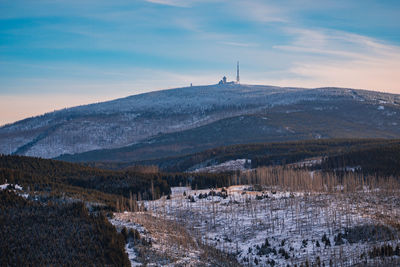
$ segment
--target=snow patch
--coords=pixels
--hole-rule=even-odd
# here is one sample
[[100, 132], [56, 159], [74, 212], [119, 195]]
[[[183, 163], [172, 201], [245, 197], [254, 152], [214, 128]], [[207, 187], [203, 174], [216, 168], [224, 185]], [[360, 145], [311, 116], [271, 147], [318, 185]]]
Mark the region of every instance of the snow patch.
[[[376, 224], [375, 218], [365, 213], [370, 206], [371, 196], [362, 191], [358, 197], [350, 196], [338, 197], [334, 194], [315, 194], [303, 192], [288, 192], [276, 190], [271, 190], [256, 191], [251, 185], [241, 185], [212, 191], [208, 190], [192, 190], [187, 187], [172, 188], [172, 193], [169, 201], [164, 196], [161, 200], [143, 202], [147, 209], [153, 213], [180, 222], [199, 233], [205, 243], [223, 251], [236, 255], [237, 260], [244, 265], [254, 266], [256, 261], [260, 266], [267, 266], [273, 262], [278, 266], [285, 266], [289, 263], [298, 264], [319, 259], [324, 265], [328, 266], [331, 259], [335, 262], [342, 262], [346, 266], [359, 262], [363, 252], [367, 252], [374, 246], [388, 242], [380, 241], [351, 243], [344, 239], [342, 243], [337, 241], [338, 233], [343, 233], [343, 229], [349, 229], [356, 226]], [[359, 203], [354, 203], [354, 199], [366, 198]], [[370, 207], [376, 209], [376, 204]], [[375, 215], [375, 209], [370, 213]], [[382, 203], [389, 203], [384, 199]]]
[[216, 165], [200, 168], [197, 169], [192, 172], [196, 172], [194, 173], [202, 172], [208, 172], [213, 173], [217, 172], [236, 171], [238, 170], [243, 171], [248, 169], [251, 165], [251, 159], [235, 159], [237, 160], [232, 160]]
[[0, 184], [0, 189], [3, 190], [4, 190], [8, 188], [21, 191], [23, 188], [19, 185], [17, 184], [13, 185], [15, 184], [10, 184], [6, 183], [1, 185]]

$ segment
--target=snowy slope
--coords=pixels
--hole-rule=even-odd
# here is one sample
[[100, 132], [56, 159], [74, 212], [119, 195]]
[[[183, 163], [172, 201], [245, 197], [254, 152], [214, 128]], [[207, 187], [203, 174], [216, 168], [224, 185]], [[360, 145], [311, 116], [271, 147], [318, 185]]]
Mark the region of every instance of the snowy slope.
[[399, 96], [358, 90], [331, 88], [313, 89], [228, 84], [190, 87], [159, 91], [137, 95], [111, 101], [65, 109], [20, 121], [0, 128], [0, 153], [10, 153], [48, 158], [67, 153], [71, 154], [100, 149], [121, 147], [137, 143], [161, 134], [177, 132], [207, 125], [222, 119], [247, 114], [252, 114], [273, 107], [297, 103], [303, 101], [323, 101], [331, 99], [350, 99], [357, 102], [376, 103], [376, 112], [390, 112], [390, 109], [378, 109], [378, 106], [397, 106], [400, 101]]

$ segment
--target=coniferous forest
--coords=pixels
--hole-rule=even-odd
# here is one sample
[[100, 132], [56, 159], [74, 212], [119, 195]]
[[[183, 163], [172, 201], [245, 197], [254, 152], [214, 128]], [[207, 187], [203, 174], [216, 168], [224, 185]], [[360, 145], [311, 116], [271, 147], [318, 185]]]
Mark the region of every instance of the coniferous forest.
[[58, 204], [50, 202], [44, 203], [27, 200], [20, 196], [3, 189], [0, 193], [0, 237], [0, 266], [80, 266], [84, 265], [93, 266], [131, 266], [124, 250], [125, 242], [124, 237], [116, 231], [114, 226], [110, 224], [106, 217], [100, 213], [94, 214], [89, 214], [88, 210], [82, 202], [78, 202], [67, 204]]
[[[387, 211], [396, 200], [400, 184], [399, 175], [400, 157], [398, 140], [342, 140], [305, 141], [285, 143], [243, 145], [224, 147], [177, 159], [164, 159], [171, 166], [196, 166], [179, 172], [166, 171], [162, 164], [138, 165], [90, 163], [82, 164], [22, 156], [0, 156], [0, 221], [1, 225], [0, 258], [2, 266], [47, 265], [64, 265], [129, 266], [133, 263], [147, 264], [179, 262], [190, 251], [197, 251], [183, 262], [198, 264], [197, 259], [224, 266], [249, 265], [275, 265], [290, 260], [302, 264], [339, 262], [336, 253], [337, 246], [346, 246], [362, 239], [367, 245], [364, 251], [353, 251], [342, 258], [343, 262], [353, 261], [355, 257], [362, 257], [362, 261], [371, 264], [385, 262], [397, 263], [398, 248], [397, 237], [400, 230], [392, 212], [378, 216], [373, 223], [367, 221], [361, 226], [356, 225], [357, 218], [349, 219], [350, 213], [342, 208], [338, 227], [333, 205], [343, 205], [343, 201], [355, 202], [364, 209], [368, 209], [368, 199], [372, 198]], [[320, 237], [312, 231], [313, 237], [322, 239], [314, 246], [324, 245], [324, 258], [307, 258], [298, 250], [299, 256], [294, 255], [295, 240], [289, 241], [290, 235], [281, 240], [279, 249], [271, 248], [273, 241], [246, 248], [246, 254], [233, 244], [233, 237], [239, 243], [243, 241], [237, 233], [262, 230], [271, 219], [270, 233], [277, 229], [303, 232], [308, 226], [292, 225], [294, 206], [299, 205], [297, 217], [308, 211], [307, 205], [313, 206], [317, 200], [326, 204], [331, 200], [333, 206], [323, 208], [329, 215], [325, 222], [318, 220], [318, 230], [326, 222], [330, 231], [340, 231]], [[193, 171], [195, 167], [208, 166], [234, 158], [250, 158], [244, 165], [245, 169], [220, 172]], [[286, 211], [284, 218], [287, 222], [276, 223], [269, 215], [259, 222], [258, 214], [265, 214], [267, 205], [275, 205], [276, 216], [284, 216], [278, 212], [280, 208], [291, 209], [291, 218]], [[361, 229], [370, 229], [378, 241], [371, 245]], [[298, 240], [305, 249], [309, 241], [303, 237]], [[226, 224], [238, 222], [227, 228], [217, 222], [224, 219]], [[230, 229], [232, 237], [222, 235], [222, 230]], [[241, 219], [246, 227], [235, 229]], [[212, 233], [219, 238], [209, 239], [206, 233]], [[374, 219], [376, 215], [369, 209], [366, 213]], [[382, 200], [382, 195], [391, 200], [387, 202]], [[228, 216], [235, 216], [235, 220], [231, 221]], [[193, 222], [199, 227], [195, 232]], [[205, 231], [201, 237], [197, 231]], [[198, 214], [191, 219], [190, 213]], [[344, 227], [341, 221], [347, 219]]]
[[360, 0], [319, 1], [225, 0], [92, 0], [88, 1], [48, 0], [0, 0], [0, 267], [40, 266], [175, 267], [301, 267], [400, 266], [400, 1]]

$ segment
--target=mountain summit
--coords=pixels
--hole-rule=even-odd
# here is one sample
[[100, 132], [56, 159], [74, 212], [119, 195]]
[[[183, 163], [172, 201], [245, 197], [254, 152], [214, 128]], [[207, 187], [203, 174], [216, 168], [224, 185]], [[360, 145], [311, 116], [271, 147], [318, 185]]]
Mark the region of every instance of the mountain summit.
[[[66, 154], [80, 153], [94, 150], [111, 149], [126, 147], [149, 147], [153, 151], [162, 149], [176, 153], [187, 153], [221, 145], [239, 143], [337, 137], [370, 137], [391, 138], [400, 137], [400, 120], [398, 115], [400, 111], [400, 96], [370, 91], [339, 88], [318, 88], [314, 89], [235, 84], [218, 84], [220, 85], [197, 86], [158, 91], [137, 95], [106, 102], [64, 109], [13, 123], [0, 128], [0, 153], [9, 153], [50, 158]], [[155, 157], [150, 153], [147, 157]]]

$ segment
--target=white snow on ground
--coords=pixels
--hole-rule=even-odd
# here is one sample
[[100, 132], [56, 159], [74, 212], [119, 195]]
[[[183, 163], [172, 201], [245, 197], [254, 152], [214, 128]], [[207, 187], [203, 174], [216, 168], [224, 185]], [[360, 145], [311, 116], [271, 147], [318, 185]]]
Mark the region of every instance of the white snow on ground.
[[361, 170], [362, 167], [358, 165], [359, 166], [347, 166], [343, 168], [338, 168], [334, 170], [341, 170], [339, 171], [343, 170], [349, 172], [353, 172]]
[[17, 184], [14, 186], [16, 190], [22, 190], [23, 188]]
[[27, 199], [29, 196], [29, 194], [23, 192], [23, 187], [17, 184], [10, 184], [6, 183], [1, 185], [0, 186], [0, 190], [6, 190], [8, 188], [15, 192], [18, 195], [22, 197]]
[[0, 185], [0, 189], [3, 190], [4, 190], [10, 185], [6, 183], [7, 184]]
[[23, 188], [19, 185], [17, 184], [13, 185], [15, 184], [10, 184], [6, 183], [1, 185], [0, 184], [0, 189], [3, 190], [7, 189], [10, 185], [10, 188], [17, 190], [22, 190]]
[[322, 157], [318, 157], [316, 158], [312, 158], [290, 164], [289, 165], [289, 166], [304, 167], [312, 167], [316, 165], [321, 164], [321, 163], [324, 158]]
[[196, 173], [201, 172], [208, 172], [212, 173], [216, 172], [235, 171], [239, 170], [242, 171], [247, 170], [250, 165], [251, 167], [251, 160], [249, 159], [235, 159], [237, 160], [232, 160], [216, 165], [205, 167], [199, 168], [193, 171]]
[[[129, 230], [130, 229], [134, 229], [138, 231], [141, 235], [145, 235], [148, 233], [147, 232], [142, 225], [141, 227], [141, 225], [128, 220], [122, 221], [120, 219], [112, 218], [114, 219], [110, 219], [110, 222], [120, 230], [124, 227], [125, 227]], [[127, 243], [125, 247], [125, 250], [128, 255], [128, 257], [130, 261], [132, 267], [135, 266], [142, 266], [142, 265], [137, 259], [138, 255], [132, 243]]]
[[[273, 107], [298, 103], [303, 101], [326, 102], [326, 100], [333, 101], [339, 96], [369, 102], [373, 102], [383, 107], [384, 101], [388, 103], [399, 103], [400, 96], [373, 92], [332, 88], [309, 89], [301, 88], [285, 88], [269, 86], [245, 85], [226, 85], [196, 86], [148, 93], [96, 104], [87, 105], [60, 110], [0, 127], [0, 153], [9, 154], [27, 145], [21, 152], [26, 155], [52, 158], [65, 153], [71, 154], [98, 149], [121, 147], [140, 142], [145, 142], [160, 133], [169, 133], [199, 127], [226, 118], [250, 114]], [[324, 110], [338, 107], [323, 106]], [[288, 114], [297, 110], [288, 110]]]
[[132, 266], [142, 266], [143, 262], [139, 261], [146, 261], [147, 266], [199, 266], [202, 261], [202, 250], [192, 236], [186, 234], [187, 230], [181, 226], [171, 221], [167, 221], [157, 215], [146, 212], [125, 212], [123, 213], [114, 213], [114, 218], [109, 221], [120, 230], [124, 227], [137, 230], [140, 234], [141, 239], [145, 240], [147, 244], [144, 246], [142, 241], [133, 242], [128, 244], [126, 248]]
[[[0, 153], [6, 153], [15, 152], [18, 148], [35, 140], [34, 144], [27, 150], [26, 155], [49, 157], [55, 157], [61, 154], [82, 152], [96, 149], [120, 147], [148, 139], [160, 133], [166, 133], [195, 128], [225, 118], [252, 113], [260, 109], [273, 105], [282, 105], [316, 98], [315, 94], [310, 93], [310, 89], [292, 88], [285, 88], [266, 86], [228, 85], [212, 85], [210, 86], [197, 86], [160, 91], [137, 95], [111, 101], [65, 109], [46, 114], [13, 124], [0, 127], [0, 140], [8, 142], [0, 142]], [[38, 128], [41, 133], [47, 133], [42, 140], [36, 140]], [[322, 99], [328, 97], [333, 93], [320, 91]], [[14, 137], [7, 139], [7, 134], [12, 132]]]
[[[363, 195], [355, 196], [347, 196], [335, 194], [312, 194], [304, 192], [288, 192], [273, 190], [266, 190], [262, 192], [250, 191], [251, 186], [234, 186], [227, 188], [227, 197], [209, 195], [210, 190], [193, 190], [183, 187], [173, 188], [170, 201], [163, 198], [159, 200], [143, 202], [151, 213], [176, 221], [190, 229], [193, 234], [200, 236], [205, 243], [227, 253], [235, 254], [239, 262], [245, 265], [255, 265], [255, 261], [262, 266], [274, 263], [278, 266], [300, 264], [305, 262], [314, 263], [319, 261], [327, 266], [330, 260], [348, 266], [360, 261], [374, 245], [381, 245], [392, 241], [375, 240], [351, 243], [344, 238], [342, 243], [335, 244], [335, 238], [340, 233], [355, 226], [376, 225], [377, 221], [368, 211], [370, 197], [364, 202], [356, 202]], [[187, 198], [193, 196], [194, 203]], [[324, 234], [327, 238], [323, 242]]]
[[136, 261], [137, 256], [137, 252], [135, 251], [134, 247], [131, 243], [127, 243], [125, 247], [125, 249], [128, 255], [128, 257], [130, 261], [132, 267], [137, 266], [142, 266], [142, 264], [141, 263]]

